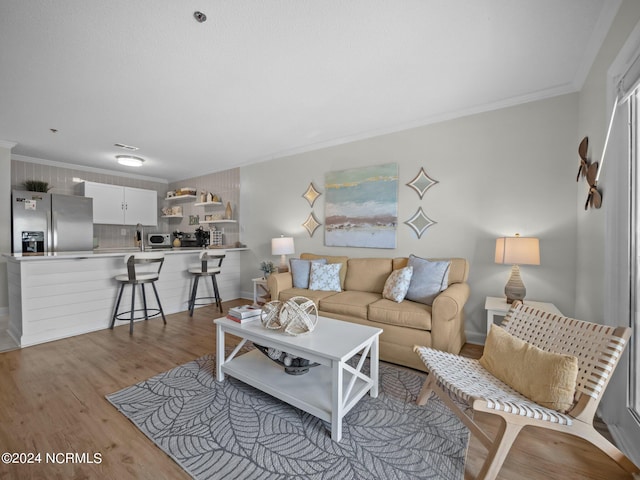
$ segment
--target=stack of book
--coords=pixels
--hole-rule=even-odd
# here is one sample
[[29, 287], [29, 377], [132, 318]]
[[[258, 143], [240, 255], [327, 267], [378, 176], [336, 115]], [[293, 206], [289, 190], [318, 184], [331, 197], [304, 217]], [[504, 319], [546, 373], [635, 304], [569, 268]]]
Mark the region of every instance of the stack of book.
[[249, 305], [241, 305], [243, 306], [234, 307], [230, 308], [227, 315], [228, 319], [235, 321], [239, 323], [243, 323], [259, 319], [262, 312], [262, 310], [259, 306]]

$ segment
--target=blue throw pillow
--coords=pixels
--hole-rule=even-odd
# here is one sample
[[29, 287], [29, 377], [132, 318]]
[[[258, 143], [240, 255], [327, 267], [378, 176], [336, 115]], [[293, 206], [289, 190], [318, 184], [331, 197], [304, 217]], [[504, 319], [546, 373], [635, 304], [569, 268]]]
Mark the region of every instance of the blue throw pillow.
[[439, 293], [447, 288], [450, 263], [449, 261], [433, 261], [410, 255], [407, 265], [413, 267], [413, 272], [408, 290], [405, 299], [425, 304], [431, 305]]
[[311, 262], [325, 265], [328, 261], [324, 258], [321, 259], [307, 260], [291, 258], [290, 261], [290, 265], [294, 288], [308, 289], [309, 285]]

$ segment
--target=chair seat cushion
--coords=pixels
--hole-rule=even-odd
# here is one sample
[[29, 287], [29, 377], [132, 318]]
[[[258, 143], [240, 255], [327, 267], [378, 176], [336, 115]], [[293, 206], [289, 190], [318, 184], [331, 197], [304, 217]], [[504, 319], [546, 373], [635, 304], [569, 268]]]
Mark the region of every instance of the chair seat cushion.
[[458, 400], [470, 406], [479, 401], [485, 402], [487, 409], [507, 412], [512, 414], [563, 425], [572, 425], [572, 419], [569, 415], [542, 406], [530, 400], [492, 375], [476, 360], [421, 346], [415, 346], [414, 350], [425, 365], [429, 373], [433, 374], [439, 386]]
[[[148, 282], [158, 280], [158, 273], [137, 273], [136, 276], [136, 282]], [[129, 278], [127, 274], [116, 275], [115, 279], [120, 282], [129, 282]]]

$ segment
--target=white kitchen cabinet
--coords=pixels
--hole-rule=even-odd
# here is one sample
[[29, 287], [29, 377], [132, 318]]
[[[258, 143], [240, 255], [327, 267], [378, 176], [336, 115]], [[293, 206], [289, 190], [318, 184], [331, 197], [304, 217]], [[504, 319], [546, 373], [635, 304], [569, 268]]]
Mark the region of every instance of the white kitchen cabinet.
[[100, 224], [135, 225], [139, 223], [146, 226], [157, 226], [157, 191], [90, 182], [82, 182], [82, 195], [93, 198], [93, 223]]
[[157, 204], [157, 191], [127, 187], [124, 187], [125, 209], [125, 224], [132, 225], [139, 223], [146, 226], [157, 226], [158, 209]]

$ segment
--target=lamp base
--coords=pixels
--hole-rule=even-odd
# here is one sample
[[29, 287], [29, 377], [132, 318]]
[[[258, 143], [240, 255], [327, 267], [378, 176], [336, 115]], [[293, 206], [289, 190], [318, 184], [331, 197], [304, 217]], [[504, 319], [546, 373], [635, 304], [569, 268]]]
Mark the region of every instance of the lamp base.
[[290, 271], [289, 270], [286, 259], [286, 255], [282, 254], [284, 255], [281, 255], [280, 263], [278, 267], [278, 273], [282, 273]]
[[514, 301], [518, 300], [522, 301], [526, 295], [526, 289], [522, 281], [520, 274], [520, 270], [518, 265], [513, 265], [512, 267], [511, 276], [506, 284], [504, 289], [508, 304], [512, 304]]

